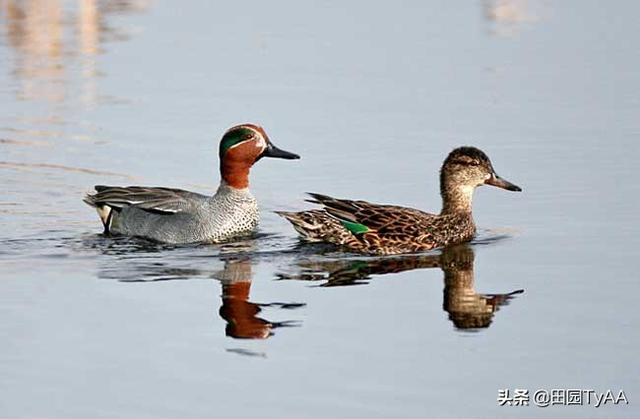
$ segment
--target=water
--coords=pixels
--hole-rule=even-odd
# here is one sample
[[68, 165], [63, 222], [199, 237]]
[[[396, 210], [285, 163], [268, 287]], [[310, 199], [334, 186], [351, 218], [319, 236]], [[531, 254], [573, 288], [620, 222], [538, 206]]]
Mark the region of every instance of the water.
[[[637, 213], [640, 188], [634, 178], [640, 133], [640, 56], [637, 45], [640, 7], [634, 2], [536, 1], [414, 2], [392, 5], [326, 3], [228, 4], [127, 1], [16, 1], [0, 0], [0, 288], [0, 416], [10, 418], [163, 417], [492, 417], [497, 416], [638, 417], [638, 278], [631, 265], [640, 244]], [[379, 259], [343, 254], [322, 246], [301, 246], [290, 226], [271, 211], [304, 209], [305, 190], [438, 210], [437, 170], [449, 150], [462, 143], [478, 146], [490, 155], [499, 174], [524, 188], [520, 195], [486, 187], [476, 193], [474, 212], [481, 233], [472, 245], [421, 256]], [[253, 240], [216, 246], [166, 246], [101, 236], [97, 216], [80, 199], [95, 184], [139, 184], [177, 187], [210, 193], [218, 186], [216, 145], [225, 128], [240, 122], [260, 122], [277, 145], [303, 155], [300, 161], [263, 160], [252, 170], [252, 189], [262, 205], [261, 231]], [[498, 389], [567, 388], [625, 391], [629, 405], [526, 407], [497, 406]]]

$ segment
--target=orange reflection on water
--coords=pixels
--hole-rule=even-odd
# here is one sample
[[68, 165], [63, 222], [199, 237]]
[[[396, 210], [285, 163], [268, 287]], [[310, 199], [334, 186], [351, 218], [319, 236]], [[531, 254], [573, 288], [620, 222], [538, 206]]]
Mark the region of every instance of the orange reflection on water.
[[236, 338], [263, 339], [268, 338], [271, 334], [271, 323], [257, 316], [261, 310], [258, 304], [250, 302], [249, 299], [252, 277], [251, 265], [249, 261], [245, 260], [237, 261], [226, 262], [225, 269], [218, 278], [222, 283], [222, 305], [219, 311], [220, 316], [227, 321], [226, 334]]
[[280, 327], [294, 326], [298, 323], [291, 321], [275, 322], [266, 320], [258, 316], [263, 307], [297, 308], [305, 305], [296, 303], [290, 304], [277, 303], [261, 304], [249, 301], [252, 278], [252, 269], [250, 260], [246, 259], [226, 260], [224, 270], [214, 276], [222, 282], [222, 305], [219, 310], [220, 316], [227, 322], [226, 335], [237, 339], [265, 339], [273, 335], [273, 329]]

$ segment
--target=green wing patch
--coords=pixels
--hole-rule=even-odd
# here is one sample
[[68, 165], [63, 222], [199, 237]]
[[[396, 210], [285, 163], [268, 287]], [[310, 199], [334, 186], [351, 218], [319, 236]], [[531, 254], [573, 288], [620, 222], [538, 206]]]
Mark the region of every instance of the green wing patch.
[[361, 234], [369, 232], [370, 230], [367, 226], [362, 224], [348, 221], [344, 220], [340, 220], [341, 224], [349, 231], [353, 234]]

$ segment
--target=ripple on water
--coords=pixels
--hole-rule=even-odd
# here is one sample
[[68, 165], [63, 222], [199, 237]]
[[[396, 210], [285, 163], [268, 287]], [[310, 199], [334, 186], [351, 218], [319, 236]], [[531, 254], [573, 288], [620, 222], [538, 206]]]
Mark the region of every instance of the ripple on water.
[[481, 246], [489, 246], [508, 239], [510, 235], [490, 230], [482, 230], [472, 243], [416, 254], [389, 256], [371, 256], [344, 252], [332, 245], [304, 242], [274, 234], [258, 234], [243, 240], [218, 244], [169, 245], [138, 238], [122, 237], [106, 237], [100, 234], [88, 234], [77, 236], [62, 235], [60, 231], [49, 231], [51, 237], [39, 238], [11, 239], [0, 241], [0, 256], [4, 259], [36, 262], [41, 259], [69, 262], [69, 269], [76, 269], [76, 260], [88, 260], [97, 267], [97, 278], [127, 283], [152, 283], [201, 279], [214, 279], [220, 281], [223, 291], [220, 315], [228, 321], [227, 334], [232, 337], [251, 338], [268, 338], [276, 328], [301, 325], [297, 320], [275, 322], [262, 319], [256, 315], [265, 308], [288, 310], [304, 307], [306, 303], [294, 302], [253, 303], [249, 298], [249, 290], [254, 277], [253, 266], [261, 262], [269, 262], [277, 267], [272, 279], [300, 281], [315, 287], [337, 287], [365, 285], [375, 278], [389, 274], [422, 269], [438, 269], [443, 272], [445, 284], [443, 306], [455, 328], [462, 331], [475, 331], [491, 326], [495, 313], [524, 291], [520, 289], [502, 293], [483, 294], [475, 290], [474, 269], [475, 249]]

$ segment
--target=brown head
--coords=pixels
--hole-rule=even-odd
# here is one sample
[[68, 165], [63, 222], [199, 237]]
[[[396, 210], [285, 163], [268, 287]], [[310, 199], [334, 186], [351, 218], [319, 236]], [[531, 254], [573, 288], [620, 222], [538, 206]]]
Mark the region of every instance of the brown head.
[[247, 188], [249, 184], [249, 172], [252, 165], [263, 157], [268, 157], [288, 159], [300, 159], [298, 155], [278, 148], [272, 144], [262, 127], [252, 124], [242, 124], [231, 128], [225, 133], [220, 142], [219, 151], [221, 178], [230, 186], [239, 189]]
[[453, 150], [444, 161], [440, 174], [440, 185], [443, 202], [442, 213], [463, 212], [471, 212], [472, 197], [475, 188], [486, 184], [512, 191], [521, 191], [521, 188], [497, 175], [488, 156], [480, 150], [474, 147], [460, 147]]

